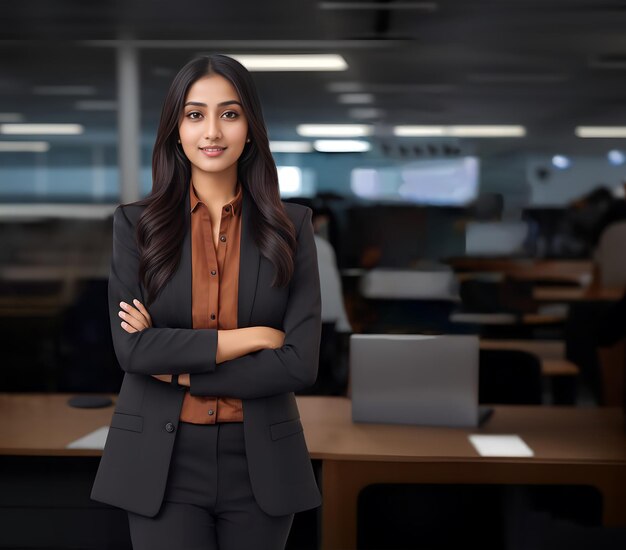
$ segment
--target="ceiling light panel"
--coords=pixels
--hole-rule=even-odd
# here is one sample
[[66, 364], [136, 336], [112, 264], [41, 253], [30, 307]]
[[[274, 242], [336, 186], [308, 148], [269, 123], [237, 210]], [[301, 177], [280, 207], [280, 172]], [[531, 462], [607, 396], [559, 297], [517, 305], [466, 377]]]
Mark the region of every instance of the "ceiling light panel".
[[244, 54], [246, 55], [228, 54], [231, 57], [235, 59], [245, 66], [250, 71], [344, 71], [348, 69], [348, 64], [342, 56], [337, 54], [286, 54], [266, 55]]

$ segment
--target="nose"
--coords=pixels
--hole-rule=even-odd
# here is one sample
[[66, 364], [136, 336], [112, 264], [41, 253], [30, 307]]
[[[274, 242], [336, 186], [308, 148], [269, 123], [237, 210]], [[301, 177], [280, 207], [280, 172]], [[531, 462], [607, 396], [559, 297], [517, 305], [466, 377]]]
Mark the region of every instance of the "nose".
[[213, 141], [221, 138], [221, 133], [219, 125], [219, 120], [214, 116], [206, 116], [205, 139]]

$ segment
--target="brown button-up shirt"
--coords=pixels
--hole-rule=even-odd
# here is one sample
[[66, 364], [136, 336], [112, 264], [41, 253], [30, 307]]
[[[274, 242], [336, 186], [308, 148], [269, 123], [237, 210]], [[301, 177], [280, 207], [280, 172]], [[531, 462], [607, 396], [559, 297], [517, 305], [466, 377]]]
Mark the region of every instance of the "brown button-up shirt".
[[[237, 329], [238, 290], [241, 222], [241, 209], [243, 196], [241, 184], [238, 180], [235, 198], [222, 207], [221, 218], [214, 221], [219, 224], [219, 236], [216, 246], [213, 235], [213, 227], [208, 208], [197, 196], [190, 181], [191, 238], [192, 250], [192, 312], [193, 328]], [[180, 417], [181, 421], [202, 424], [213, 424], [217, 422], [243, 422], [243, 410], [241, 400], [237, 398], [216, 396], [192, 396], [187, 388], [184, 397]]]

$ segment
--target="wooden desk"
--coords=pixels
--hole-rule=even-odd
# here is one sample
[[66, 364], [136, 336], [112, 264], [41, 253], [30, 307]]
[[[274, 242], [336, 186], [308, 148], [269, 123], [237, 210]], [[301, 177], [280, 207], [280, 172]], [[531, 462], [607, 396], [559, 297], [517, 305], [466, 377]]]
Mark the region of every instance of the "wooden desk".
[[[67, 399], [78, 394], [28, 392], [30, 393], [0, 393], [0, 417], [4, 419], [0, 434], [0, 455], [83, 456], [101, 456], [101, 449], [71, 449], [65, 448], [69, 443], [103, 426], [109, 426], [113, 412], [113, 406], [95, 409], [81, 409], [68, 406]], [[114, 394], [109, 394], [114, 403], [118, 397]]]
[[480, 338], [480, 349], [493, 349], [520, 350], [535, 354], [542, 359], [565, 359], [565, 342], [561, 340], [538, 340], [516, 339], [494, 339]]
[[[322, 461], [322, 549], [327, 550], [356, 549], [357, 499], [360, 490], [373, 483], [562, 484], [583, 484], [597, 487], [604, 498], [603, 521], [606, 526], [626, 525], [626, 436], [621, 408], [534, 407], [530, 406], [496, 406], [494, 415], [485, 426], [479, 429], [434, 428], [413, 426], [351, 423], [351, 400], [341, 397], [298, 396], [297, 401], [311, 458]], [[4, 421], [0, 433], [0, 455], [99, 456], [102, 450], [66, 449], [68, 443], [110, 422], [114, 407], [102, 409], [74, 409], [65, 404], [71, 394], [2, 394], [0, 398], [0, 413]], [[530, 458], [485, 458], [478, 455], [466, 437], [471, 433], [498, 434], [518, 433], [536, 454]]]
[[549, 302], [565, 302], [588, 301], [619, 301], [622, 297], [624, 292], [624, 288], [614, 287], [590, 287], [586, 288], [566, 287], [544, 287], [538, 286], [533, 289], [533, 298], [538, 301]]
[[[603, 521], [605, 526], [626, 525], [626, 435], [621, 408], [604, 409], [564, 407], [496, 406], [494, 415], [486, 425], [479, 429], [447, 429], [410, 426], [352, 423], [350, 399], [340, 397], [310, 397], [297, 398], [311, 457], [322, 460], [322, 549], [327, 550], [356, 549], [358, 493], [367, 486], [376, 483], [425, 483], [588, 485], [596, 486], [603, 496]], [[469, 433], [498, 434], [519, 434], [536, 454], [530, 458], [481, 458], [467, 439]]]
[[452, 266], [454, 270], [464, 272], [470, 271], [492, 272], [501, 273], [509, 277], [524, 280], [530, 280], [561, 281], [579, 284], [586, 281], [590, 281], [593, 275], [593, 262], [586, 260], [557, 260], [501, 258], [482, 258], [460, 257], [447, 260], [448, 264]]

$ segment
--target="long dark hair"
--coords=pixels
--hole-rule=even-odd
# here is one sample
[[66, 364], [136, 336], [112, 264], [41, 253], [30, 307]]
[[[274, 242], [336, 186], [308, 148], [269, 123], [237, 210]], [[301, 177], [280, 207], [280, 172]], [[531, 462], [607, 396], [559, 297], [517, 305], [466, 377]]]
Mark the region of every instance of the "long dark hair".
[[252, 232], [262, 255], [269, 259], [276, 269], [272, 286], [287, 286], [293, 274], [296, 243], [296, 230], [285, 210], [280, 198], [276, 165], [270, 152], [268, 136], [256, 87], [248, 70], [233, 58], [219, 54], [194, 58], [178, 72], [171, 84], [163, 105], [152, 157], [152, 190], [150, 195], [132, 204], [146, 206], [137, 223], [135, 235], [140, 256], [138, 275], [147, 290], [146, 305], [150, 305], [175, 272], [180, 261], [185, 230], [183, 203], [191, 175], [191, 164], [178, 143], [178, 122], [183, 112], [185, 97], [190, 87], [201, 78], [217, 74], [229, 80], [239, 94], [248, 124], [248, 134], [251, 140], [245, 147], [238, 161], [237, 177], [252, 199], [253, 206], [250, 216]]

